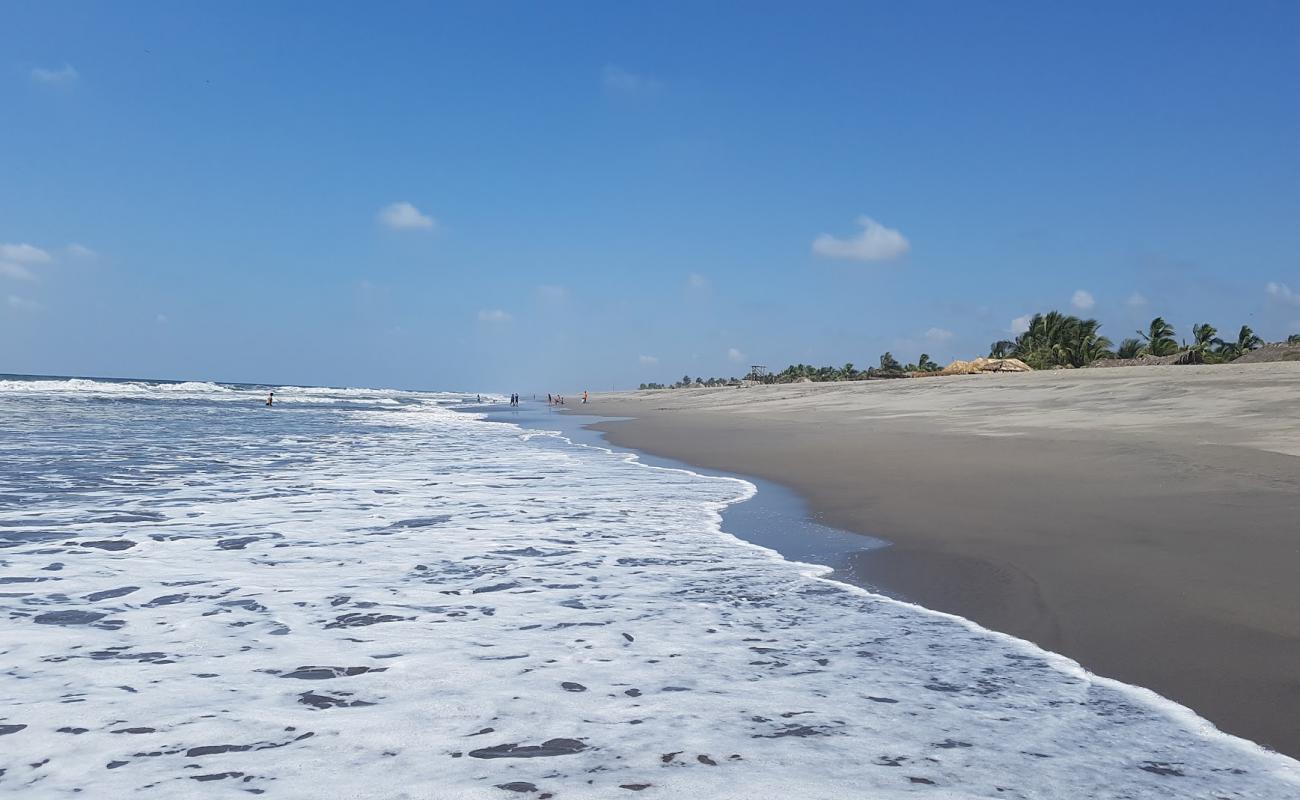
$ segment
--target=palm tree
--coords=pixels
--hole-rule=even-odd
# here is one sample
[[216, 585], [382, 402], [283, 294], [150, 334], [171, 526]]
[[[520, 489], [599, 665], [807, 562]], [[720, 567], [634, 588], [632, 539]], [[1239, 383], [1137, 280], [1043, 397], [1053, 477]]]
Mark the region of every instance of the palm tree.
[[1006, 340], [1000, 340], [991, 344], [989, 358], [1008, 358], [1016, 345], [1015, 341]]
[[1290, 334], [1287, 339], [1287, 344], [1292, 345], [1300, 345], [1300, 334]]
[[1175, 331], [1173, 327], [1162, 318], [1158, 317], [1152, 320], [1147, 331], [1137, 331], [1138, 335], [1146, 342], [1145, 350], [1155, 356], [1164, 356], [1171, 355], [1177, 351], [1178, 347], [1174, 337]]
[[1210, 347], [1217, 339], [1217, 330], [1211, 325], [1207, 323], [1194, 324], [1192, 328], [1194, 339], [1194, 343], [1193, 348], [1204, 350]]
[[1068, 338], [1064, 344], [1064, 352], [1068, 359], [1068, 364], [1075, 367], [1082, 367], [1101, 359], [1114, 357], [1111, 340], [1099, 334], [1100, 324], [1096, 319], [1077, 320], [1072, 318], [1072, 323], [1067, 330]]
[[1122, 341], [1116, 353], [1117, 357], [1121, 359], [1133, 359], [1143, 355], [1144, 349], [1141, 341], [1136, 338], [1127, 338]]
[[1189, 348], [1184, 341], [1184, 347], [1193, 358], [1188, 360], [1193, 362], [1216, 363], [1220, 360], [1215, 351], [1221, 348], [1222, 342], [1217, 335], [1217, 329], [1207, 323], [1194, 324], [1192, 328], [1194, 341]]
[[[1010, 343], [1010, 348], [1002, 350], [1023, 360], [1036, 369], [1064, 366], [1081, 367], [1099, 359], [1113, 357], [1111, 340], [1099, 334], [1100, 324], [1095, 318], [1084, 320], [1055, 311], [1044, 314], [1035, 314], [1031, 319], [1027, 330]], [[1000, 341], [990, 349], [996, 353], [999, 349]]]
[[902, 373], [902, 365], [893, 357], [891, 352], [886, 351], [880, 358], [880, 373], [897, 374]]
[[1018, 336], [1013, 345], [1012, 354], [1028, 363], [1036, 369], [1042, 369], [1059, 363], [1054, 344], [1058, 339], [1066, 317], [1055, 310], [1046, 314], [1038, 313], [1034, 314], [1029, 323], [1027, 330]]
[[1233, 361], [1246, 353], [1263, 345], [1263, 340], [1255, 334], [1249, 326], [1243, 325], [1240, 330], [1237, 341], [1233, 342], [1218, 341], [1218, 355], [1226, 361]]
[[1112, 347], [1112, 341], [1107, 337], [1094, 334], [1078, 340], [1073, 353], [1072, 365], [1076, 367], [1083, 367], [1100, 360], [1116, 358], [1116, 354]]
[[926, 372], [933, 372], [938, 371], [942, 368], [937, 363], [933, 362], [928, 354], [922, 353], [919, 358], [917, 366], [919, 371]]

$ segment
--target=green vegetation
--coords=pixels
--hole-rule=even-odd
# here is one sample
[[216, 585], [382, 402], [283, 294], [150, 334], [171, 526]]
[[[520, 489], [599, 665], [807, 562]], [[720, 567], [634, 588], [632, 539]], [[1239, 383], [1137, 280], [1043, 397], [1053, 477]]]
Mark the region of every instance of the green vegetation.
[[688, 375], [684, 375], [681, 380], [668, 386], [658, 383], [643, 383], [638, 387], [643, 390], [648, 389], [707, 387], [712, 387], [732, 385], [737, 385], [741, 382], [736, 378], [708, 378], [698, 377], [693, 379]]
[[941, 370], [942, 366], [931, 360], [928, 354], [922, 353], [919, 358], [918, 362], [914, 365], [908, 364], [907, 371], [914, 372], [936, 372]]
[[1143, 355], [1143, 344], [1139, 339], [1133, 338], [1126, 338], [1121, 343], [1116, 352], [1116, 357], [1120, 359], [1133, 359]]
[[[1100, 323], [1094, 319], [1083, 319], [1056, 311], [1034, 314], [1026, 330], [1013, 340], [997, 340], [990, 345], [989, 358], [1018, 358], [1036, 370], [1083, 367], [1103, 359], [1134, 359], [1146, 356], [1169, 356], [1184, 351], [1190, 354], [1189, 362], [1225, 363], [1263, 345], [1263, 341], [1248, 326], [1242, 325], [1235, 342], [1218, 338], [1218, 330], [1207, 322], [1192, 325], [1193, 343], [1177, 344], [1174, 327], [1160, 317], [1153, 318], [1146, 331], [1137, 331], [1137, 338], [1125, 338], [1114, 350], [1110, 339], [1100, 334]], [[916, 363], [902, 364], [888, 351], [879, 357], [879, 366], [859, 371], [851, 361], [841, 367], [794, 364], [775, 374], [748, 374], [744, 380], [765, 383], [826, 382], [908, 377], [915, 373], [939, 371], [943, 368], [923, 352]], [[687, 375], [675, 384], [642, 383], [640, 389], [686, 388], [740, 385], [740, 378], [692, 378]], [[1300, 334], [1293, 334], [1287, 340], [1289, 344], [1300, 344]]]
[[1243, 325], [1240, 329], [1237, 340], [1231, 343], [1220, 339], [1215, 339], [1216, 349], [1216, 354], [1222, 362], [1231, 361], [1252, 350], [1256, 349], [1264, 344], [1263, 340], [1255, 334], [1249, 326]]
[[1208, 349], [1218, 340], [1217, 333], [1217, 329], [1207, 323], [1193, 324], [1194, 347], [1204, 349]]
[[880, 366], [879, 371], [882, 377], [902, 377], [903, 373], [903, 367], [890, 352], [886, 351], [879, 359]]
[[1033, 315], [1026, 330], [1012, 342], [1004, 341], [995, 342], [990, 349], [990, 357], [998, 358], [1013, 357], [1020, 359], [1035, 369], [1047, 369], [1055, 367], [1081, 367], [1103, 358], [1115, 358], [1110, 339], [1099, 334], [1100, 324], [1096, 319], [1082, 319], [1055, 311]]
[[1300, 345], [1300, 334], [1293, 334], [1288, 336], [1287, 343], [1291, 345]]
[[[864, 370], [857, 369], [853, 363], [847, 363], [840, 367], [799, 364], [790, 365], [779, 373], [759, 375], [751, 374], [745, 376], [745, 380], [771, 384], [784, 384], [802, 381], [822, 382], [854, 381], [880, 378], [907, 377], [910, 372], [925, 371], [937, 371], [940, 367], [926, 354], [922, 354], [917, 364], [903, 365], [888, 352], [880, 357], [880, 368], [870, 367]], [[667, 386], [655, 383], [642, 383], [639, 388], [648, 389], [707, 387], [737, 385], [741, 382], [739, 378], [692, 378], [687, 375], [675, 383]]]
[[1236, 342], [1228, 342], [1218, 337], [1218, 330], [1207, 322], [1192, 325], [1193, 343], [1180, 346], [1175, 339], [1175, 328], [1161, 317], [1153, 318], [1146, 331], [1136, 331], [1138, 338], [1125, 338], [1114, 351], [1110, 340], [1099, 333], [1100, 324], [1095, 320], [1078, 318], [1053, 311], [1032, 316], [1028, 329], [1013, 341], [1004, 340], [993, 343], [990, 348], [990, 358], [1017, 357], [1036, 369], [1059, 367], [1081, 367], [1106, 358], [1132, 359], [1148, 356], [1169, 356], [1185, 350], [1191, 354], [1190, 362], [1223, 363], [1233, 360], [1264, 343], [1248, 326], [1243, 326]]
[[1137, 331], [1138, 335], [1145, 341], [1145, 354], [1160, 356], [1172, 355], [1178, 351], [1178, 346], [1174, 338], [1174, 327], [1160, 317], [1156, 317], [1151, 322], [1146, 332]]

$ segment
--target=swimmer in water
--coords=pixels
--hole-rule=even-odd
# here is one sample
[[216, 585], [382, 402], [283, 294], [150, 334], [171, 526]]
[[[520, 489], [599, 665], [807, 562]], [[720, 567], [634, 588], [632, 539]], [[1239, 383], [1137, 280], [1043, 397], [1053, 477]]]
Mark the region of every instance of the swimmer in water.
[[269, 407], [273, 405], [274, 392], [270, 392], [266, 401], [265, 405]]

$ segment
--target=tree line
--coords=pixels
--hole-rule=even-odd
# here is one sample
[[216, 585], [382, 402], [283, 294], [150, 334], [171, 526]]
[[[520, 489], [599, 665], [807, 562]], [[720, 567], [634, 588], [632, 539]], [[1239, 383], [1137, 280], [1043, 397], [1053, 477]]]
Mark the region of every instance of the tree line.
[[[928, 354], [922, 353], [916, 363], [901, 364], [889, 351], [879, 357], [879, 365], [860, 370], [851, 362], [839, 367], [799, 364], [791, 365], [777, 373], [756, 374], [752, 372], [746, 375], [743, 380], [771, 384], [793, 383], [804, 379], [815, 382], [853, 381], [880, 378], [902, 378], [916, 372], [932, 372], [940, 370], [941, 366], [932, 360]], [[741, 383], [742, 378], [707, 378], [684, 375], [682, 379], [672, 384], [641, 383], [639, 389], [650, 389], [706, 387], [737, 385]]]
[[[1161, 317], [1154, 318], [1144, 331], [1135, 331], [1137, 336], [1123, 339], [1116, 348], [1111, 339], [1100, 334], [1101, 323], [1094, 319], [1083, 319], [1056, 311], [1034, 314], [1026, 330], [1013, 340], [999, 340], [990, 345], [989, 358], [1017, 358], [1037, 370], [1061, 367], [1083, 367], [1103, 359], [1134, 359], [1146, 356], [1167, 356], [1186, 351], [1190, 361], [1204, 363], [1227, 363], [1263, 345], [1264, 341], [1247, 325], [1241, 325], [1235, 340], [1220, 338], [1217, 328], [1207, 323], [1193, 324], [1191, 342], [1177, 340], [1175, 328]], [[923, 352], [916, 363], [901, 364], [889, 351], [879, 357], [879, 365], [859, 370], [851, 362], [839, 367], [793, 364], [777, 373], [747, 374], [743, 380], [780, 384], [806, 380], [814, 382], [852, 381], [883, 378], [902, 378], [914, 373], [938, 371], [943, 368]], [[711, 387], [741, 384], [741, 378], [706, 378], [685, 376], [673, 384], [641, 383], [639, 389]], [[1287, 338], [1288, 344], [1300, 345], [1300, 333]]]
[[1033, 315], [1026, 330], [1013, 340], [998, 340], [990, 346], [989, 356], [995, 358], [1016, 357], [1037, 370], [1057, 367], [1082, 367], [1104, 359], [1131, 359], [1147, 356], [1168, 356], [1187, 351], [1190, 360], [1205, 363], [1225, 363], [1265, 344], [1248, 325], [1242, 325], [1235, 340], [1221, 338], [1216, 328], [1206, 322], [1192, 325], [1192, 343], [1177, 341], [1175, 328], [1161, 317], [1155, 317], [1144, 331], [1136, 331], [1136, 336], [1122, 340], [1117, 348], [1109, 338], [1100, 334], [1100, 323], [1094, 319], [1082, 319], [1055, 311]]

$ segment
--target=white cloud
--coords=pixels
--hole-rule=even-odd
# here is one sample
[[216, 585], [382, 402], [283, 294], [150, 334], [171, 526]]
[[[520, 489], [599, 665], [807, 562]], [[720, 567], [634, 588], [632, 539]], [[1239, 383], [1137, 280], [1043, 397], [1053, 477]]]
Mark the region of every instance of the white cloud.
[[846, 259], [865, 261], [887, 261], [895, 259], [907, 253], [910, 249], [910, 244], [900, 231], [889, 228], [866, 216], [860, 216], [857, 222], [864, 230], [857, 235], [844, 240], [824, 233], [815, 238], [811, 245], [813, 253], [829, 258]]
[[1126, 305], [1134, 309], [1144, 308], [1148, 303], [1147, 298], [1139, 292], [1134, 292], [1125, 301]]
[[0, 260], [27, 264], [48, 263], [53, 260], [51, 255], [46, 250], [24, 243], [19, 244], [0, 244]]
[[432, 230], [438, 225], [434, 217], [421, 213], [412, 203], [401, 201], [392, 204], [380, 210], [378, 217], [380, 223], [393, 230]]
[[1071, 304], [1077, 309], [1081, 311], [1087, 311], [1093, 308], [1095, 304], [1095, 299], [1091, 293], [1083, 289], [1079, 289], [1074, 292], [1071, 299]]
[[706, 294], [711, 290], [712, 286], [711, 282], [706, 276], [696, 273], [692, 273], [688, 275], [686, 282], [686, 288], [689, 293], [700, 295]]
[[161, 313], [156, 314], [156, 322], [159, 324], [166, 324], [169, 320], [168, 315]]
[[1028, 331], [1033, 314], [1028, 314], [1012, 319], [1010, 327], [1010, 333], [1018, 335]]
[[93, 260], [98, 258], [98, 253], [92, 249], [83, 245], [76, 243], [71, 243], [65, 248], [68, 254], [74, 258], [86, 260]]
[[502, 323], [509, 322], [512, 318], [510, 314], [500, 309], [493, 309], [489, 310], [480, 310], [477, 315], [479, 321], [489, 323]]
[[12, 309], [28, 312], [36, 312], [42, 310], [43, 306], [39, 303], [29, 299], [14, 295], [7, 296], [7, 305]]
[[1288, 285], [1275, 282], [1269, 282], [1266, 286], [1266, 291], [1270, 297], [1279, 302], [1290, 305], [1300, 306], [1300, 292], [1293, 291]]
[[43, 265], [53, 263], [55, 259], [50, 252], [38, 247], [25, 243], [0, 243], [0, 276], [22, 280], [33, 281], [37, 280], [37, 273], [31, 268], [35, 265]]
[[36, 280], [35, 274], [24, 265], [17, 263], [4, 261], [0, 261], [0, 277], [5, 277], [19, 280], [32, 281]]
[[639, 355], [639, 362], [640, 364], [649, 366], [658, 364], [659, 360], [656, 356], [648, 355]]
[[69, 64], [65, 63], [60, 69], [53, 69], [38, 67], [33, 68], [30, 73], [32, 81], [43, 85], [60, 86], [67, 86], [76, 82], [79, 77], [78, 71]]
[[545, 302], [552, 303], [560, 303], [566, 301], [569, 295], [567, 288], [557, 285], [542, 285], [537, 288], [537, 292], [538, 298]]
[[734, 347], [728, 349], [727, 356], [728, 360], [734, 363], [743, 363], [746, 357], [745, 358], [745, 353]]
[[943, 343], [952, 339], [954, 335], [952, 331], [936, 327], [932, 327], [925, 332], [925, 338], [932, 343]]
[[614, 65], [606, 65], [602, 71], [602, 84], [606, 91], [613, 93], [628, 94], [654, 94], [665, 88], [663, 83], [650, 77], [633, 73]]

